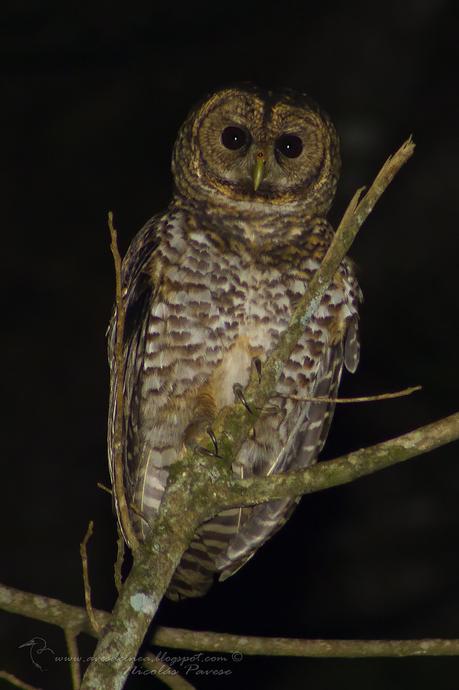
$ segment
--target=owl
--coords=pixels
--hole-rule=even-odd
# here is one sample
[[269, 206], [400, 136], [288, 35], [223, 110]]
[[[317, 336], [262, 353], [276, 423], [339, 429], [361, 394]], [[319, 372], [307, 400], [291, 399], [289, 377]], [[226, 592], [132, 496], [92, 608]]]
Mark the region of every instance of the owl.
[[[185, 447], [196, 448], [197, 437], [210, 427], [220, 409], [235, 402], [235, 391], [245, 388], [254, 366], [263, 367], [322, 260], [334, 234], [326, 218], [336, 187], [340, 168], [339, 141], [328, 116], [306, 95], [288, 90], [273, 93], [251, 85], [220, 90], [195, 106], [181, 127], [174, 148], [172, 164], [174, 191], [168, 210], [153, 217], [134, 238], [121, 266], [126, 317], [124, 339], [124, 482], [133, 528], [142, 541], [161, 504], [171, 466]], [[310, 402], [311, 397], [336, 398], [343, 366], [354, 373], [359, 360], [358, 307], [361, 295], [350, 260], [344, 260], [290, 357], [273, 394], [231, 467], [237, 477], [244, 478], [303, 468], [315, 462], [325, 442], [333, 414], [333, 402]], [[166, 595], [172, 599], [204, 595], [217, 573], [221, 581], [234, 573], [289, 519], [298, 499], [282, 499], [251, 507], [227, 509], [200, 526], [173, 577]], [[112, 445], [117, 374], [114, 359], [116, 309], [109, 329], [109, 357], [111, 369], [111, 393], [108, 440], [111, 476], [113, 481]]]

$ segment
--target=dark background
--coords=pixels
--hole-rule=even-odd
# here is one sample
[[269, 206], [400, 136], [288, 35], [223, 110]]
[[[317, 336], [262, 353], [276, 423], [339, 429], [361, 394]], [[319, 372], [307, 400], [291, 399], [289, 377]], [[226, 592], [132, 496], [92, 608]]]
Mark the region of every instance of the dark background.
[[[1, 143], [2, 421], [2, 582], [83, 605], [79, 544], [90, 518], [95, 519], [95, 535], [90, 547], [90, 568], [95, 606], [109, 609], [113, 604], [114, 524], [109, 497], [96, 488], [96, 481], [108, 482], [105, 442], [108, 376], [104, 338], [113, 296], [114, 277], [105, 218], [113, 208], [123, 251], [143, 221], [167, 204], [171, 194], [170, 154], [176, 132], [190, 106], [210, 89], [242, 79], [273, 87], [285, 85], [307, 91], [330, 113], [342, 138], [343, 172], [332, 218], [336, 222], [356, 187], [369, 183], [387, 156], [412, 132], [417, 145], [415, 156], [401, 172], [367, 222], [352, 251], [365, 297], [362, 313], [362, 360], [357, 375], [344, 377], [342, 395], [373, 394], [422, 383], [424, 391], [403, 400], [339, 407], [324, 455], [324, 459], [392, 437], [457, 410], [457, 271], [458, 267], [457, 184], [457, 26], [454, 3], [440, 0], [332, 3], [170, 3], [134, 2], [121, 9], [111, 4], [57, 3], [40, 1], [1, 7]], [[162, 604], [157, 620], [160, 624], [247, 634], [337, 638], [459, 637], [457, 444], [352, 484], [305, 498], [290, 522], [243, 570], [199, 601]], [[238, 663], [227, 661], [201, 667], [231, 669], [229, 678], [188, 678], [200, 688], [236, 687], [293, 688], [457, 688], [458, 659], [324, 660], [247, 657]], [[40, 635], [59, 656], [66, 653], [61, 631], [43, 624], [0, 612], [0, 665], [40, 688], [70, 687], [67, 665], [42, 658], [46, 671], [36, 671], [21, 643]], [[128, 688], [154, 687], [154, 680], [130, 681]], [[82, 638], [82, 653], [91, 654], [93, 644]]]

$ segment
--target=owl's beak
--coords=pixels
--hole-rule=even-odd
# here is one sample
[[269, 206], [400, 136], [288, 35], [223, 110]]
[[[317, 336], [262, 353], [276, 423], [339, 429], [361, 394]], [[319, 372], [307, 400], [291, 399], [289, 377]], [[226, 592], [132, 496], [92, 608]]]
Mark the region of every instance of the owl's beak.
[[260, 151], [257, 154], [256, 161], [252, 171], [252, 175], [253, 187], [255, 192], [257, 191], [263, 178], [265, 170], [265, 158], [264, 153]]

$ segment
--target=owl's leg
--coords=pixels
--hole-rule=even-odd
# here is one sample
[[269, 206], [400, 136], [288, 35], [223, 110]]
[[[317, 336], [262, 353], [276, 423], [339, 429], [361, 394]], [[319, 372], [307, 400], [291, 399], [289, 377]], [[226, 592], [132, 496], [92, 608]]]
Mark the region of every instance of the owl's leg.
[[[233, 391], [236, 399], [242, 403], [249, 414], [254, 414], [250, 406], [245, 397], [243, 390], [243, 386], [236, 382], [233, 386]], [[258, 375], [259, 383], [261, 383], [261, 360], [257, 357], [252, 360], [253, 365], [254, 365]]]
[[[195, 452], [218, 458], [222, 457], [218, 453], [218, 442], [211, 426], [216, 414], [216, 407], [212, 395], [205, 389], [200, 392], [195, 401], [192, 421], [188, 425], [184, 433], [184, 444]], [[197, 440], [204, 432], [208, 434], [213, 444], [213, 451], [210, 450], [200, 445]]]

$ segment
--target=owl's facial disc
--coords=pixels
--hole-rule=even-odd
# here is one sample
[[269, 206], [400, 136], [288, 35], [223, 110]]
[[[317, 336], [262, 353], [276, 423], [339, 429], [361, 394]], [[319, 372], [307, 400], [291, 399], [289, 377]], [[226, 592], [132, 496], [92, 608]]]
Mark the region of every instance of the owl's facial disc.
[[[224, 90], [216, 93], [191, 114], [183, 130], [185, 136], [187, 126], [192, 146], [182, 151], [179, 138], [175, 158], [177, 168], [188, 183], [187, 194], [193, 189], [199, 197], [211, 201], [218, 195], [237, 202], [244, 201], [278, 205], [296, 203], [314, 205], [319, 208], [329, 206], [335, 189], [339, 168], [338, 142], [334, 129], [327, 117], [304, 97], [290, 92], [278, 94], [242, 88]], [[180, 189], [180, 177], [176, 174], [176, 182]]]

